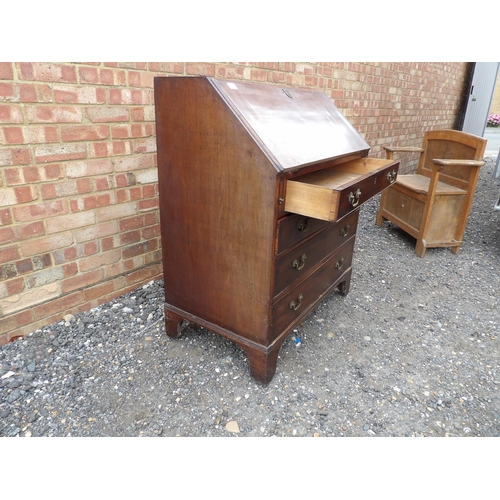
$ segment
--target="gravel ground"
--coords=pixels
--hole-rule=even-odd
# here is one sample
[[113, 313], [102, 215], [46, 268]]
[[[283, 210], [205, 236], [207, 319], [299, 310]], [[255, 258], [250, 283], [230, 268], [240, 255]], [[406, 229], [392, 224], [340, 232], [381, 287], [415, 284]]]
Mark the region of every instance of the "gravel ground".
[[362, 206], [354, 257], [351, 289], [347, 297], [332, 293], [285, 342], [280, 351], [276, 373], [269, 386], [262, 386], [250, 378], [246, 354], [232, 343], [204, 329], [190, 325], [177, 340], [164, 335], [162, 281], [153, 282], [97, 308], [53, 324], [0, 348], [0, 436], [227, 436], [236, 437], [259, 436], [500, 436], [500, 272], [500, 213], [491, 210], [500, 192], [499, 182], [493, 178], [494, 158], [489, 158], [481, 174], [462, 249], [456, 256], [447, 249], [429, 249], [424, 260], [413, 254], [414, 241], [388, 222], [379, 229], [374, 223], [379, 197]]

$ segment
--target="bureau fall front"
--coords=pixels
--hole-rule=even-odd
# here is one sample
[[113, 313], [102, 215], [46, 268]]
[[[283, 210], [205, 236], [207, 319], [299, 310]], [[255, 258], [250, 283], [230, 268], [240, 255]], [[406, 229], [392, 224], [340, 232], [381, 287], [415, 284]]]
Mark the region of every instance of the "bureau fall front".
[[275, 373], [279, 349], [289, 333], [332, 290], [347, 294], [349, 290], [353, 252], [360, 206], [395, 181], [400, 162], [367, 157], [370, 147], [323, 92], [203, 77], [156, 77], [155, 82], [155, 106], [162, 247], [164, 273], [166, 330], [169, 337], [177, 337], [186, 323], [194, 323], [235, 342], [248, 354], [251, 376], [266, 385]]

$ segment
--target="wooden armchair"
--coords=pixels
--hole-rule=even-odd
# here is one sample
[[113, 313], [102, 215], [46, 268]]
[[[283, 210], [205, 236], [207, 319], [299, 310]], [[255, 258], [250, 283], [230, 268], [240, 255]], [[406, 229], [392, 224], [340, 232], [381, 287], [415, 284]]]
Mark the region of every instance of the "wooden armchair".
[[487, 140], [476, 136], [455, 130], [436, 130], [425, 132], [422, 148], [385, 147], [387, 158], [392, 159], [395, 152], [418, 152], [420, 157], [416, 174], [399, 175], [395, 183], [382, 192], [379, 210], [376, 219], [376, 225], [381, 226], [384, 220], [389, 220], [416, 239], [415, 253], [423, 258], [428, 247], [451, 247], [452, 252], [457, 254], [460, 249], [473, 198], [480, 167], [484, 165], [483, 157]]

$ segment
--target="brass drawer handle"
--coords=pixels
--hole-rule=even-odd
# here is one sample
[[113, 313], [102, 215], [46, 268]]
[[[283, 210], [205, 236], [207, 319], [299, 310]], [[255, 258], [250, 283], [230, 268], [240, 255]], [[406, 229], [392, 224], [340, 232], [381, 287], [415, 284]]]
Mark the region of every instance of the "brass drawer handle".
[[301, 302], [303, 298], [303, 296], [301, 293], [298, 297], [297, 301], [297, 305], [294, 300], [290, 302], [290, 306], [289, 307], [295, 311], [301, 306]]
[[299, 271], [304, 268], [305, 264], [306, 255], [307, 254], [303, 253], [300, 259], [300, 263], [298, 259], [294, 259], [292, 263], [292, 268], [296, 268]]
[[392, 171], [387, 173], [387, 178], [390, 184], [391, 184], [395, 181], [396, 177], [396, 171], [394, 170]]
[[358, 188], [355, 193], [351, 192], [350, 192], [348, 196], [348, 200], [352, 207], [356, 207], [359, 203], [361, 194], [361, 190]]
[[300, 231], [304, 232], [308, 230], [310, 225], [310, 219], [308, 218], [303, 218], [305, 219], [300, 219], [297, 223], [297, 229]]
[[335, 264], [335, 268], [337, 269], [341, 269], [343, 266], [344, 261], [344, 257], [343, 257]]
[[347, 236], [349, 232], [350, 226], [348, 223], [345, 227], [340, 230], [340, 235], [344, 237], [346, 237]]

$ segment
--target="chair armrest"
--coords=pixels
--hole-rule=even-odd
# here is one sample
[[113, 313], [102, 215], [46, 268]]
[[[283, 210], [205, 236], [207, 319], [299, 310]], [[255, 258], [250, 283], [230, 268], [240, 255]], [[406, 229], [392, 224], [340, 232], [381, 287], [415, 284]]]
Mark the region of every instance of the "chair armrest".
[[479, 160], [471, 160], [449, 159], [433, 159], [433, 162], [441, 167], [446, 166], [463, 166], [482, 167], [486, 162]]
[[393, 153], [396, 152], [408, 152], [415, 153], [413, 152], [423, 153], [424, 149], [417, 147], [403, 147], [387, 146], [383, 146], [383, 147], [386, 152], [387, 158], [389, 159], [393, 159]]

